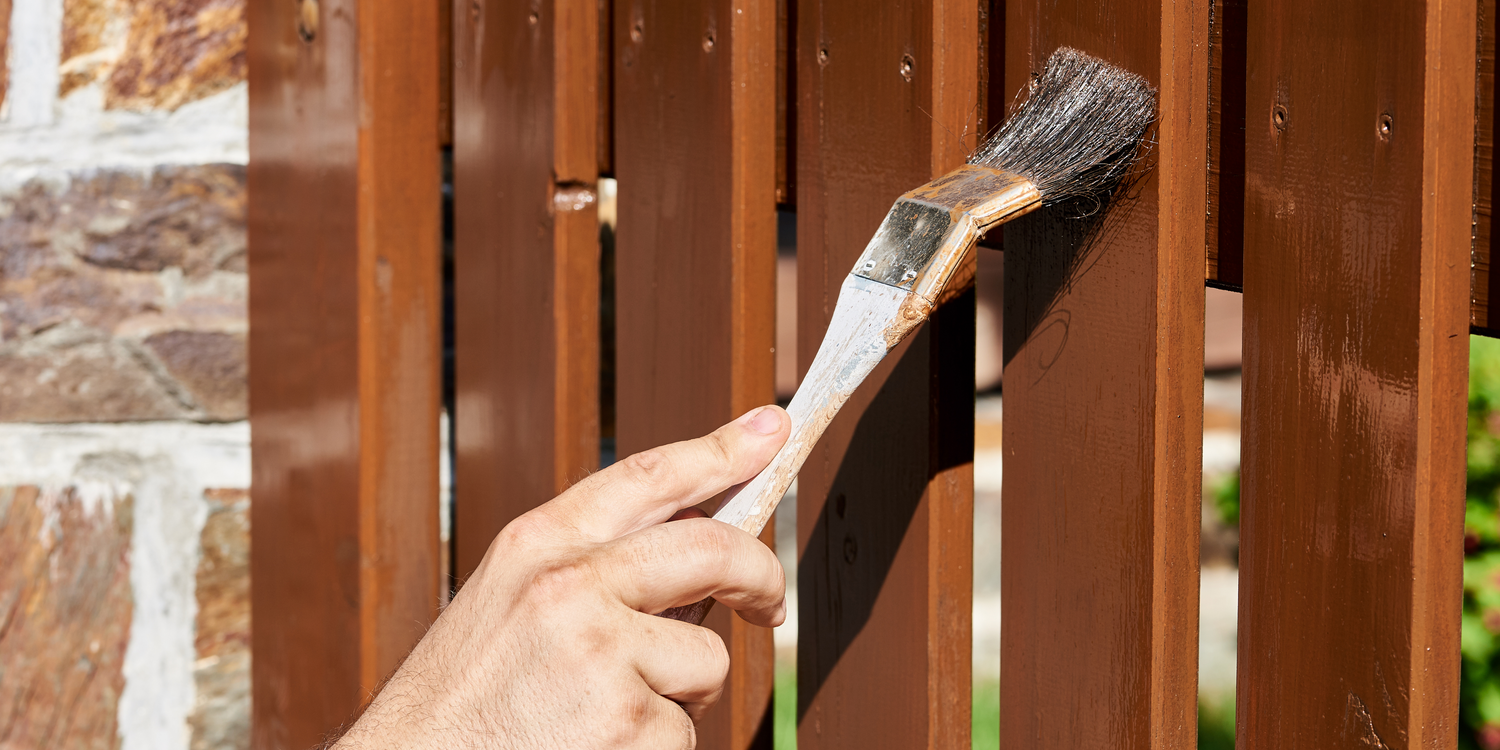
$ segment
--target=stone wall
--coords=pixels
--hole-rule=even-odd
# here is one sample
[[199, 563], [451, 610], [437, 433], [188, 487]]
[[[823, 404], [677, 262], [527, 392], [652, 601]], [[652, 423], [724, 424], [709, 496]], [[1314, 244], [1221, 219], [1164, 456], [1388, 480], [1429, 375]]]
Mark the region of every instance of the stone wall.
[[0, 308], [0, 716], [0, 747], [247, 748], [249, 712], [249, 431], [247, 421], [245, 224], [246, 101], [243, 0], [0, 0]]

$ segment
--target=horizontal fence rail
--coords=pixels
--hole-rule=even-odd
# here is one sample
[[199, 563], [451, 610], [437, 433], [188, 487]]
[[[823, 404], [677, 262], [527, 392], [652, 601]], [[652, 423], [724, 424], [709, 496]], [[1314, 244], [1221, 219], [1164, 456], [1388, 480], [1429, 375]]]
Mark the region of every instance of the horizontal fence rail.
[[[1205, 284], [1244, 292], [1244, 468], [1237, 722], [1241, 747], [1451, 747], [1456, 741], [1467, 333], [1500, 331], [1490, 320], [1496, 21], [1496, 1], [1429, 0], [1373, 14], [1351, 0], [1002, 0], [872, 3], [859, 0], [487, 0], [412, 5], [322, 0], [315, 30], [297, 2], [250, 9], [250, 230], [256, 747], [310, 747], [357, 712], [507, 523], [599, 467], [603, 449], [622, 455], [701, 434], [773, 398], [777, 209], [797, 214], [797, 366], [805, 372], [827, 327], [840, 284], [896, 196], [962, 163], [1059, 45], [1074, 46], [1145, 77], [1158, 88], [1160, 114], [1142, 178], [1098, 213], [1047, 207], [985, 240], [1005, 250], [1002, 727], [1005, 748], [1195, 747]], [[855, 395], [808, 460], [798, 485], [797, 741], [802, 748], [967, 747], [970, 727], [975, 294], [962, 288]], [[710, 620], [734, 658], [725, 698], [698, 729], [700, 748], [772, 748], [772, 637], [719, 609]], [[436, 505], [442, 350], [442, 149], [451, 148], [454, 499], [451, 556], [441, 555]], [[603, 179], [617, 180], [619, 201], [601, 234]]]

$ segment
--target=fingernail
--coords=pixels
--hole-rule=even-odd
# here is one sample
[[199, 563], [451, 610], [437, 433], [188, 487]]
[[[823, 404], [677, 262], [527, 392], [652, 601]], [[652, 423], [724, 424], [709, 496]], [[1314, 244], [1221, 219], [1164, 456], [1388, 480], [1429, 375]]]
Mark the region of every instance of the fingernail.
[[781, 417], [774, 408], [767, 406], [759, 409], [750, 419], [747, 424], [752, 431], [764, 435], [776, 434], [781, 425]]

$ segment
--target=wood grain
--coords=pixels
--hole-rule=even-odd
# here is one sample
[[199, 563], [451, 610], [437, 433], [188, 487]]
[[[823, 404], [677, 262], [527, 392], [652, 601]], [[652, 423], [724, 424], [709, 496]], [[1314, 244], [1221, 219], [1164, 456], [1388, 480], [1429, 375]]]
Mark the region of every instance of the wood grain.
[[598, 165], [598, 5], [595, 0], [568, 0], [543, 5], [524, 0], [476, 0], [458, 14], [455, 33], [455, 334], [456, 442], [455, 573], [461, 580], [478, 565], [494, 536], [512, 519], [547, 500], [598, 467], [599, 251], [595, 188]]
[[1491, 273], [1494, 254], [1493, 209], [1495, 202], [1494, 162], [1495, 150], [1495, 106], [1500, 80], [1496, 76], [1497, 4], [1494, 0], [1477, 0], [1476, 112], [1474, 140], [1474, 217], [1471, 282], [1471, 322], [1474, 332], [1492, 336], [1500, 335], [1500, 320], [1493, 319], [1490, 311], [1491, 301], [1500, 299], [1500, 274]]
[[[754, 407], [774, 402], [776, 0], [629, 0], [614, 7], [615, 171], [620, 184], [616, 241], [616, 427], [618, 454], [623, 456], [669, 442], [701, 436]], [[750, 626], [721, 607], [705, 623], [720, 633], [730, 650], [732, 666], [724, 698], [698, 728], [700, 748], [770, 747], [773, 647], [770, 630]]]
[[438, 11], [432, 4], [323, 2], [318, 30], [309, 41], [298, 37], [295, 3], [248, 5], [250, 92], [249, 240], [251, 405], [255, 544], [252, 553], [254, 747], [309, 747], [349, 719], [400, 661], [437, 613], [440, 228], [438, 117]]
[[1457, 739], [1460, 616], [1475, 81], [1475, 4], [1449, 0], [1387, 7], [1377, 15], [1353, 0], [1312, 3], [1274, 0], [1253, 3], [1249, 10], [1246, 234], [1244, 422], [1237, 713], [1240, 748], [1369, 747], [1454, 747]]
[[[968, 745], [970, 718], [970, 613], [971, 605], [974, 297], [969, 292], [948, 303], [877, 368], [830, 426], [800, 474], [798, 504], [799, 595], [798, 740], [799, 748], [960, 747]], [[806, 373], [830, 320], [839, 288], [896, 197], [959, 165], [972, 145], [978, 96], [978, 5], [925, 0], [898, 4], [873, 4], [851, 0], [822, 0], [797, 4], [798, 361]]]
[[1196, 746], [1198, 543], [1200, 521], [1204, 272], [1208, 83], [1207, 2], [1097, 2], [1026, 0], [1007, 4], [1006, 75], [1010, 91], [1022, 90], [1056, 46], [1071, 45], [1145, 77], [1161, 90], [1153, 170], [1104, 211], [1080, 219], [1077, 207], [1055, 206], [1009, 224], [1005, 234], [1005, 392], [1002, 568], [1001, 741], [1007, 748], [1192, 748]]
[[1243, 281], [1245, 118], [1245, 72], [1247, 0], [1211, 0], [1211, 21], [1209, 29], [1208, 184], [1206, 235], [1206, 279], [1210, 286], [1238, 291]]

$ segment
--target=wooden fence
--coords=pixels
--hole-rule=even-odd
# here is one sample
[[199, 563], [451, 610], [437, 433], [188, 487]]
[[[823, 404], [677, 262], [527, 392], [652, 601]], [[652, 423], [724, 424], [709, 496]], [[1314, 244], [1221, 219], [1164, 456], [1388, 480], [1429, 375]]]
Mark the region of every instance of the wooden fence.
[[[620, 184], [614, 278], [614, 432], [620, 454], [703, 433], [772, 397], [776, 208], [797, 212], [799, 364], [810, 364], [843, 278], [896, 195], [957, 165], [1057, 45], [1076, 46], [1145, 76], [1161, 89], [1154, 171], [1099, 221], [1046, 210], [1006, 228], [1002, 735], [1005, 748], [1192, 748], [1195, 744], [1204, 282], [1245, 292], [1244, 412], [1238, 735], [1241, 748], [1452, 747], [1456, 739], [1468, 331], [1492, 329], [1491, 241], [1495, 0], [1368, 3], [1351, 0], [437, 0], [288, 0], [249, 4], [255, 746], [306, 748], [353, 713], [434, 618], [448, 580], [472, 570], [501, 526], [597, 466], [600, 440], [600, 250], [594, 190], [601, 175]], [[969, 732], [974, 300], [969, 293], [948, 304], [871, 378], [828, 432], [799, 479], [798, 741], [806, 748], [965, 747]], [[699, 731], [703, 748], [770, 747], [771, 635], [718, 612], [712, 619], [735, 659], [727, 695]], [[437, 515], [443, 253], [440, 151], [452, 146], [455, 512], [451, 571], [443, 569]]]

